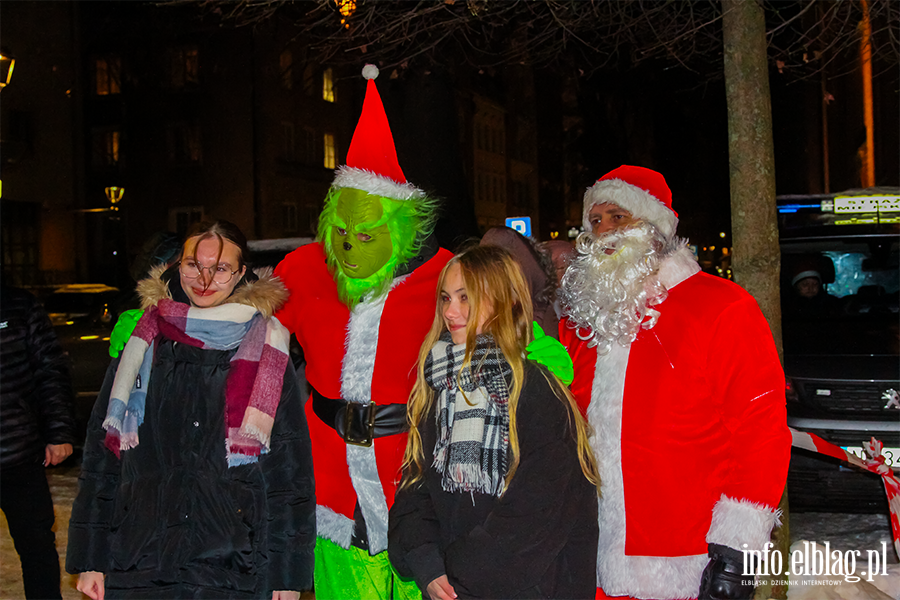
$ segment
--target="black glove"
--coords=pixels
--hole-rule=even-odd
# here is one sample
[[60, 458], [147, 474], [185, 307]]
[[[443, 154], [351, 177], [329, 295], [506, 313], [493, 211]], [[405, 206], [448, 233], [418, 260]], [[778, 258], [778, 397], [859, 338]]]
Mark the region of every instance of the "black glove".
[[[736, 599], [747, 600], [753, 597], [755, 586], [754, 575], [743, 575], [744, 569], [744, 553], [726, 546], [715, 544], [708, 544], [708, 553], [710, 560], [702, 573], [699, 595], [699, 600], [731, 600]], [[748, 571], [753, 573], [752, 555]]]

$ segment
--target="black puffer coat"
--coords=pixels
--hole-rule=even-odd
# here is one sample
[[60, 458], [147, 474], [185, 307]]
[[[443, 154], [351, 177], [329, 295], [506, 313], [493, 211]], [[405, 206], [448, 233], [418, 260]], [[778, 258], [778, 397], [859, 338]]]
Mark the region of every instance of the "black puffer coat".
[[22, 290], [1, 286], [0, 291], [0, 469], [43, 462], [46, 444], [75, 444], [74, 398], [69, 375], [68, 362], [45, 311], [31, 294]]
[[413, 578], [424, 592], [429, 582], [445, 573], [459, 598], [595, 598], [598, 492], [581, 471], [570, 413], [565, 404], [556, 397], [538, 364], [526, 362], [525, 379], [517, 410], [520, 463], [502, 498], [484, 494], [448, 492], [442, 489], [442, 476], [431, 464], [436, 439], [435, 402], [419, 428], [427, 466], [423, 480], [398, 491], [390, 512], [389, 559], [400, 575]]
[[[158, 337], [138, 447], [124, 451], [121, 460], [104, 447], [103, 421], [118, 360], [111, 364], [89, 425], [79, 492], [71, 513], [66, 569], [70, 572], [98, 571], [106, 573], [107, 598], [271, 598], [272, 590], [302, 590], [311, 588], [315, 535], [315, 501], [310, 442], [303, 407], [292, 366], [288, 362], [281, 400], [275, 417], [269, 453], [262, 455], [257, 463], [228, 468], [225, 457], [225, 384], [234, 351], [204, 350]], [[255, 286], [272, 283], [264, 277]]]

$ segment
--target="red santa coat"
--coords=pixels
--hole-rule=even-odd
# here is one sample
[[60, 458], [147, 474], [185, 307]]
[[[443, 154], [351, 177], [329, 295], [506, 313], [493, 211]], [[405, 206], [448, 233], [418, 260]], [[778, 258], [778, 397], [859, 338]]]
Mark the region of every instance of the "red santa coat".
[[615, 343], [609, 353], [601, 357], [562, 322], [561, 339], [574, 359], [576, 377], [572, 389], [595, 431], [592, 442], [602, 481], [599, 517], [598, 584], [608, 596], [627, 595], [639, 598], [696, 598], [707, 557], [707, 542], [756, 551], [765, 544], [778, 517], [775, 510], [785, 487], [792, 438], [786, 424], [784, 376], [770, 330], [754, 299], [738, 285], [703, 273], [685, 248], [664, 260], [658, 275], [670, 294], [657, 308], [661, 314], [656, 327], [642, 331], [627, 349]]
[[[419, 349], [434, 319], [437, 278], [452, 254], [444, 249], [408, 275], [397, 278], [388, 296], [355, 307], [353, 313], [339, 300], [334, 279], [327, 269], [324, 252], [320, 244], [310, 244], [293, 251], [274, 270], [290, 291], [290, 299], [276, 316], [293, 333], [305, 351], [307, 381], [325, 397], [351, 399], [364, 402], [370, 399], [377, 404], [406, 403], [415, 381]], [[318, 536], [330, 539], [345, 548], [349, 547], [357, 496], [348, 466], [348, 446], [332, 427], [325, 424], [314, 414], [311, 400], [305, 405], [312, 443], [316, 487]], [[381, 485], [374, 498], [364, 492], [363, 512], [369, 530], [380, 529], [379, 524], [371, 523], [365, 509], [366, 502], [379, 504], [385, 531], [387, 526], [387, 510], [393, 502], [407, 436], [400, 434], [374, 439], [374, 456]]]

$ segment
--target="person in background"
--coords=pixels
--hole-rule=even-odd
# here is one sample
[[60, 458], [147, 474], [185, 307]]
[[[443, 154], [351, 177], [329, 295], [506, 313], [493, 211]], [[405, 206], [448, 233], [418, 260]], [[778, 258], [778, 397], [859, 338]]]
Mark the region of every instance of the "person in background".
[[79, 485], [70, 520], [67, 571], [79, 574], [78, 589], [94, 600], [106, 598], [215, 598], [297, 600], [300, 591], [312, 588], [315, 495], [309, 435], [294, 371], [288, 359], [289, 332], [272, 315], [288, 297], [284, 286], [267, 269], [254, 274], [247, 266], [247, 242], [238, 227], [226, 221], [198, 223], [189, 233], [176, 266], [159, 265], [138, 286], [144, 311], [119, 358], [112, 361], [91, 417]]
[[790, 457], [791, 436], [786, 423], [784, 376], [769, 326], [752, 296], [732, 282], [703, 273], [684, 241], [676, 238], [677, 216], [672, 207], [672, 195], [661, 173], [627, 164], [603, 176], [584, 194], [584, 232], [576, 241], [577, 256], [563, 278], [561, 294], [567, 316], [559, 336], [574, 358], [575, 376], [572, 389], [595, 431], [592, 442], [604, 488], [599, 505], [599, 541], [596, 566], [598, 595], [661, 599], [696, 598], [751, 598], [754, 590], [754, 577], [744, 575], [744, 550], [761, 551], [780, 516], [777, 507], [784, 491]]
[[554, 272], [554, 266], [549, 255], [531, 239], [508, 227], [496, 227], [488, 230], [481, 239], [480, 245], [491, 245], [503, 248], [512, 254], [519, 265], [528, 283], [532, 301], [534, 320], [548, 336], [558, 340], [558, 325], [559, 317], [554, 310], [557, 283]]
[[59, 464], [72, 454], [75, 441], [74, 399], [67, 360], [46, 313], [34, 296], [23, 290], [7, 287], [4, 280], [0, 280], [0, 506], [7, 519], [10, 533], [21, 562], [25, 596], [29, 599], [61, 598], [59, 559], [55, 544], [53, 503], [44, 468]]
[[400, 574], [414, 578], [426, 598], [448, 600], [455, 598], [593, 598], [595, 590], [593, 571], [596, 556], [598, 476], [588, 441], [589, 430], [565, 385], [539, 364], [524, 358], [532, 326], [531, 290], [517, 261], [503, 248], [487, 245], [468, 250], [451, 259], [440, 275], [435, 319], [419, 353], [418, 376], [408, 407], [410, 433], [404, 459], [403, 478], [390, 513], [389, 552], [392, 563]]
[[561, 284], [562, 278], [575, 255], [575, 250], [573, 244], [569, 242], [560, 240], [552, 240], [543, 243], [542, 245], [545, 251], [549, 252], [555, 270], [557, 286]]

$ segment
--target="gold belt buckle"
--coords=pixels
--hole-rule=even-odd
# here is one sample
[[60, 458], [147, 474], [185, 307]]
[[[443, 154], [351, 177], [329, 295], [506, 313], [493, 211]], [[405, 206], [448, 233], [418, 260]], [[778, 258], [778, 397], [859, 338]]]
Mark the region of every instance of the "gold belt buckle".
[[373, 401], [365, 405], [354, 403], [348, 403], [347, 408], [344, 414], [344, 439], [347, 444], [365, 447], [369, 447], [373, 444], [376, 412], [376, 405]]

